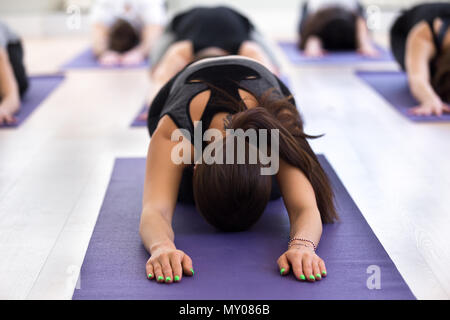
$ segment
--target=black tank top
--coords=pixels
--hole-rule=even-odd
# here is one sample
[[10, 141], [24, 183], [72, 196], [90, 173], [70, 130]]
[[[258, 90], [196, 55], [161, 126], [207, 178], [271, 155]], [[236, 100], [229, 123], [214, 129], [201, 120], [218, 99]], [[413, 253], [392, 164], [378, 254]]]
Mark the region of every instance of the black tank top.
[[[435, 66], [436, 60], [442, 52], [443, 41], [450, 25], [450, 3], [429, 3], [415, 6], [410, 9], [403, 12], [395, 22], [391, 30], [391, 46], [395, 57], [397, 61], [405, 71], [405, 59], [406, 43], [409, 32], [419, 23], [425, 21], [428, 25], [431, 31], [434, 45], [436, 49], [436, 56], [430, 63], [430, 72], [432, 76], [435, 72]], [[438, 18], [442, 19], [442, 26], [436, 34], [433, 21]]]
[[217, 47], [222, 49], [231, 54], [237, 54], [241, 45], [244, 41], [249, 40], [250, 31], [254, 28], [248, 19], [236, 11], [226, 7], [197, 7], [174, 17], [170, 25], [170, 29], [175, 33], [177, 41], [186, 40], [190, 40], [193, 44], [195, 54], [204, 49], [210, 47]]
[[[273, 88], [274, 98], [279, 98], [292, 96], [286, 86], [272, 73], [262, 65], [255, 61], [237, 56], [222, 57], [205, 59], [188, 66], [174, 77], [161, 89], [151, 105], [148, 118], [148, 128], [151, 136], [155, 130], [159, 121], [163, 116], [168, 115], [180, 129], [184, 129], [190, 133], [188, 137], [193, 145], [194, 125], [190, 115], [190, 103], [195, 96], [204, 91], [210, 90], [211, 94], [200, 120], [202, 121], [202, 132], [196, 132], [201, 135], [209, 128], [212, 118], [219, 112], [227, 112], [233, 114], [239, 111], [222, 105], [221, 102], [229, 96], [239, 101], [242, 100], [239, 94], [239, 88], [247, 91], [256, 97], [260, 97], [265, 92]], [[293, 97], [291, 101], [295, 105]]]

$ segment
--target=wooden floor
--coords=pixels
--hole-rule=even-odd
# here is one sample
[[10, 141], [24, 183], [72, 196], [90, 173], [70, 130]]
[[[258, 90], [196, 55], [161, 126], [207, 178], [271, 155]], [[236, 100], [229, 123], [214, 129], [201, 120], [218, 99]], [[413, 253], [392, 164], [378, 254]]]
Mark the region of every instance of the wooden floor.
[[[129, 124], [141, 107], [150, 84], [145, 70], [99, 71], [81, 70], [67, 72], [65, 82], [47, 98], [36, 112], [18, 129], [0, 130], [0, 299], [70, 299], [72, 295], [116, 157], [144, 157], [150, 140], [144, 128], [129, 129]], [[292, 80], [297, 101], [306, 121], [306, 131], [311, 134], [326, 133], [325, 137], [312, 142], [315, 151], [326, 155], [369, 223], [417, 298], [424, 299], [450, 299], [450, 293], [450, 208], [450, 124], [415, 124], [403, 118], [381, 98], [353, 75], [354, 66], [328, 67], [307, 66], [302, 68], [290, 66], [284, 60], [284, 65]], [[87, 38], [37, 38], [26, 40], [27, 62], [31, 75], [58, 71], [58, 66], [87, 45]], [[376, 69], [396, 69], [394, 64], [383, 63], [357, 67]]]

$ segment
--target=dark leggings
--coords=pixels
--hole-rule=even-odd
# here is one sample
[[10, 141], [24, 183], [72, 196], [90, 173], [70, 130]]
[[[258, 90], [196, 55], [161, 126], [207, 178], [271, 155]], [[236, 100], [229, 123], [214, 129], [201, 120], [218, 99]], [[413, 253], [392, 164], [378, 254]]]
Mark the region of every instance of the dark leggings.
[[10, 63], [12, 67], [13, 71], [19, 90], [21, 98], [25, 93], [29, 86], [28, 79], [23, 61], [23, 55], [24, 57], [23, 48], [21, 42], [10, 43], [7, 47], [7, 51], [9, 58]]

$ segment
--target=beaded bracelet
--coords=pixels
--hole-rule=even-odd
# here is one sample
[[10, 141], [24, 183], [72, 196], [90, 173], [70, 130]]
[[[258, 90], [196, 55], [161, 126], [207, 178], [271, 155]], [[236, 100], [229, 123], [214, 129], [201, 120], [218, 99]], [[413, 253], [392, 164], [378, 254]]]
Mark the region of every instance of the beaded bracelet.
[[316, 246], [314, 242], [310, 240], [301, 238], [291, 238], [288, 243], [288, 248], [290, 248], [292, 242], [295, 241], [301, 241], [310, 243], [312, 246], [314, 251], [316, 251]]
[[314, 248], [310, 245], [303, 244], [297, 243], [292, 244], [288, 245], [288, 249], [290, 249], [294, 247], [300, 246], [305, 247], [311, 249], [315, 252]]

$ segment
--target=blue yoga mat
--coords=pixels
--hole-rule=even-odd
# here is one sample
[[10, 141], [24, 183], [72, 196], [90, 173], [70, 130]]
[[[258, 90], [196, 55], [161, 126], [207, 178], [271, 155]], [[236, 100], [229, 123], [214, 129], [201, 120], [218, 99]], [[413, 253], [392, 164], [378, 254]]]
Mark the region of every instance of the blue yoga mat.
[[17, 120], [16, 124], [8, 125], [0, 125], [0, 129], [5, 128], [15, 128], [19, 126], [26, 121], [26, 120], [41, 104], [51, 93], [54, 90], [61, 84], [64, 79], [64, 75], [47, 75], [43, 76], [33, 76], [29, 78], [29, 87], [23, 98], [22, 98], [20, 110], [15, 116]]
[[418, 116], [410, 113], [410, 109], [418, 105], [418, 103], [412, 95], [409, 89], [407, 77], [404, 72], [396, 71], [357, 71], [356, 75], [365, 82], [383, 97], [387, 102], [404, 116], [410, 120], [416, 122], [450, 122], [450, 114], [444, 114], [441, 116], [431, 115], [433, 116]]
[[80, 53], [61, 66], [62, 70], [79, 69], [126, 69], [141, 68], [145, 68], [149, 67], [148, 61], [143, 62], [137, 65], [131, 66], [104, 66], [99, 63], [92, 50], [88, 48], [84, 50]]
[[354, 51], [344, 52], [334, 52], [328, 53], [324, 56], [319, 58], [309, 57], [304, 55], [298, 48], [296, 43], [292, 42], [279, 42], [278, 44], [287, 57], [291, 63], [296, 64], [347, 64], [351, 63], [372, 62], [384, 62], [393, 60], [391, 53], [387, 50], [377, 45], [376, 46], [380, 53], [379, 57], [366, 57], [361, 55]]
[[[286, 250], [289, 231], [289, 223], [286, 210], [281, 200], [270, 202], [260, 220], [249, 231], [238, 233], [221, 233], [205, 222], [193, 206], [178, 205], [174, 214], [173, 225], [177, 247], [189, 254], [193, 261], [195, 272], [194, 277], [183, 277], [182, 282], [166, 285], [147, 280], [145, 272], [145, 264], [149, 257], [142, 244], [138, 234], [145, 167], [145, 158], [117, 159], [98, 219], [85, 257], [80, 276], [80, 289], [75, 290], [73, 299], [146, 299], [159, 300], [163, 299], [186, 300], [262, 300], [351, 299], [415, 299], [412, 293], [328, 162], [323, 156], [318, 156], [331, 181], [336, 195], [337, 208], [341, 218], [339, 223], [324, 226], [322, 239], [317, 252], [327, 263], [328, 277], [315, 283], [300, 282], [291, 274], [281, 277], [276, 262], [279, 256]], [[380, 289], [372, 289], [370, 279], [372, 270], [379, 270]]]

